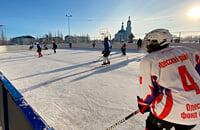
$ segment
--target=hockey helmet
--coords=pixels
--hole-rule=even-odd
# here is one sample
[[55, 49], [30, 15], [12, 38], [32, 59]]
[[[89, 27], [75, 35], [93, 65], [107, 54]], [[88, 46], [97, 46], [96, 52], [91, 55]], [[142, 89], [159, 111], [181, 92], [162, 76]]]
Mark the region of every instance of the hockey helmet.
[[172, 39], [172, 35], [170, 33], [167, 29], [156, 29], [146, 34], [146, 36], [144, 38], [145, 43], [147, 47], [147, 51], [150, 52], [161, 49], [162, 48], [169, 45], [170, 42], [171, 44]]
[[105, 36], [104, 41], [108, 41], [108, 37], [106, 37]]

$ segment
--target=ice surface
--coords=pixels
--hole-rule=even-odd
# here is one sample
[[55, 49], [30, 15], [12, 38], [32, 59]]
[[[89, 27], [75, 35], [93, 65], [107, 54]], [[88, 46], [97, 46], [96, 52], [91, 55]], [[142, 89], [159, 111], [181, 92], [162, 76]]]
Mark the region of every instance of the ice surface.
[[[54, 54], [49, 50], [43, 51], [43, 57], [39, 59], [34, 51], [26, 51], [16, 52], [0, 53], [0, 70], [22, 94], [27, 102], [34, 108], [49, 125], [54, 127], [57, 130], [104, 130], [125, 117], [137, 109], [136, 95], [139, 95], [139, 63], [141, 59], [146, 53], [135, 50], [128, 50], [127, 56], [122, 56], [120, 50], [113, 50], [110, 57], [111, 65], [103, 67], [101, 66], [102, 60], [95, 63], [94, 61], [98, 59], [102, 54], [100, 49], [58, 49], [56, 54]], [[124, 123], [116, 127], [116, 130], [144, 130], [145, 124], [146, 114], [143, 115], [139, 113]], [[200, 130], [199, 125], [193, 130]]]

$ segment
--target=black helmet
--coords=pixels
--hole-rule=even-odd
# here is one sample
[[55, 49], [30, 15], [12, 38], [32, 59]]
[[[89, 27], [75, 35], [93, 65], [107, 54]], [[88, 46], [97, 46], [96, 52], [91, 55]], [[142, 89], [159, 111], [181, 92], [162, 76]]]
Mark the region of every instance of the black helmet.
[[106, 37], [105, 36], [104, 41], [108, 41], [108, 37]]

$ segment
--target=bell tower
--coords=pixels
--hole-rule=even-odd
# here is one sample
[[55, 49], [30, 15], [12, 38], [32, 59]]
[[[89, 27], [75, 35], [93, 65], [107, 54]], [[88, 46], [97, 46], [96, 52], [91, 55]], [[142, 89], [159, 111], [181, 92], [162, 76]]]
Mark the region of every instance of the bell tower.
[[124, 23], [122, 21], [121, 30], [124, 30]]
[[131, 34], [131, 22], [130, 17], [129, 15], [127, 23], [126, 32], [128, 35]]

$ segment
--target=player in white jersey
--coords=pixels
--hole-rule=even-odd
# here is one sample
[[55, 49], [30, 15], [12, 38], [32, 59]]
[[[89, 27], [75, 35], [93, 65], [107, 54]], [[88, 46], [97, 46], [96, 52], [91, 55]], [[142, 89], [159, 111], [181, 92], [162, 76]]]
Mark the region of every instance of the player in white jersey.
[[196, 124], [200, 124], [200, 53], [199, 51], [183, 47], [169, 47], [170, 42], [172, 41], [172, 37], [168, 30], [164, 29], [157, 29], [150, 32], [146, 35], [144, 39], [146, 43], [149, 54], [142, 59], [140, 63], [140, 85], [141, 95], [137, 97], [138, 99], [138, 106], [141, 113], [150, 112], [149, 116], [147, 117], [146, 124], [146, 130], [161, 130], [164, 128], [169, 130], [173, 127], [177, 130], [189, 130], [193, 128]]

